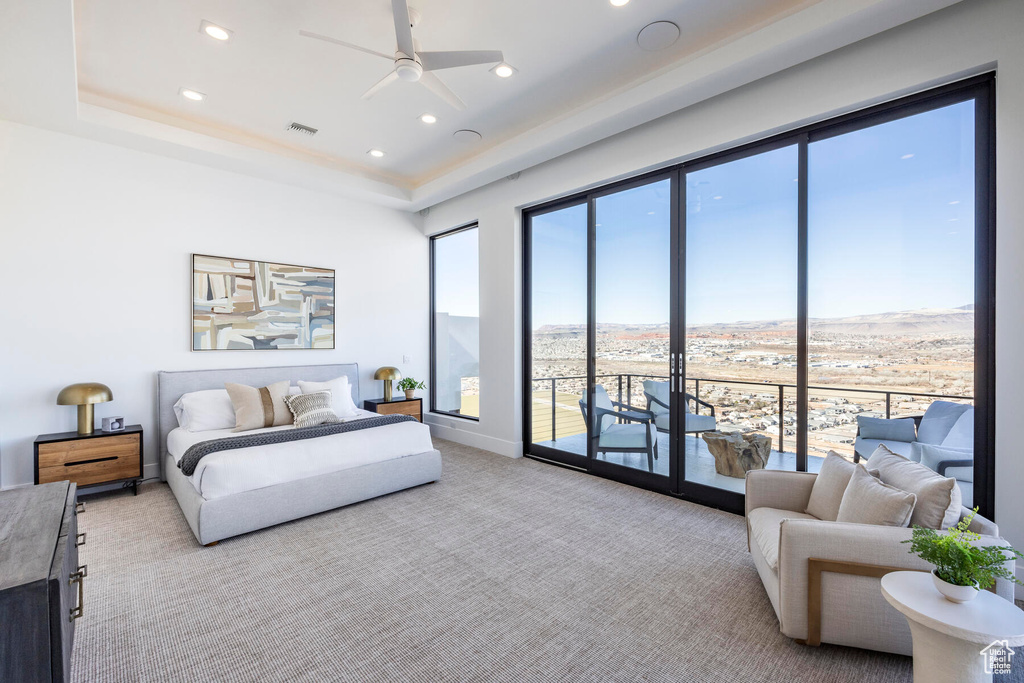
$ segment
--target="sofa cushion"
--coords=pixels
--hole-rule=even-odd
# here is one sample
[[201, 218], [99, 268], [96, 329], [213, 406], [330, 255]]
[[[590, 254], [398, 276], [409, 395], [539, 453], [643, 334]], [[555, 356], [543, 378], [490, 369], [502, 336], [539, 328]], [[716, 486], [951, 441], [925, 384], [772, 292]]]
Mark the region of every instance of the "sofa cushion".
[[912, 451], [912, 443], [907, 443], [896, 441], [887, 441], [875, 439], [865, 439], [858, 437], [855, 443], [855, 450], [866, 460], [876, 451], [879, 446], [884, 444], [891, 451], [909, 458]]
[[599, 437], [598, 444], [600, 448], [645, 448], [647, 444], [647, 425], [638, 423], [626, 423], [622, 424], [613, 424], [605, 429]]
[[917, 498], [914, 494], [884, 483], [870, 474], [863, 467], [856, 467], [842, 498], [836, 521], [841, 522], [887, 526], [906, 527], [910, 523]]
[[892, 419], [874, 418], [858, 414], [857, 420], [859, 436], [865, 439], [872, 439], [911, 442], [916, 439], [916, 427], [912, 418]]
[[959, 417], [943, 440], [940, 445], [949, 448], [974, 450], [974, 411], [973, 407], [967, 410]]
[[923, 417], [918, 431], [917, 440], [923, 443], [938, 445], [942, 443], [960, 417], [972, 407], [968, 405], [954, 403], [946, 401], [935, 401], [930, 404]]
[[883, 445], [878, 448], [867, 461], [866, 466], [869, 470], [877, 470], [881, 481], [886, 484], [916, 495], [917, 501], [910, 524], [933, 529], [944, 529], [957, 524], [961, 503], [961, 495], [954, 479], [940, 476], [934, 470], [896, 454]]
[[[950, 461], [973, 461], [973, 449], [962, 449], [916, 443], [912, 445], [914, 455], [911, 459], [938, 473], [940, 464]], [[948, 467], [943, 476], [956, 478], [961, 481], [973, 482], [973, 464], [962, 467]]]
[[830, 451], [827, 455], [815, 480], [805, 512], [819, 519], [832, 521], [836, 520], [843, 495], [853, 474], [854, 468], [859, 467], [834, 452]]
[[781, 522], [786, 519], [818, 519], [812, 515], [788, 510], [763, 507], [751, 510], [747, 517], [752, 540], [758, 547], [762, 555], [771, 569], [777, 572], [779, 557], [779, 544], [781, 533]]

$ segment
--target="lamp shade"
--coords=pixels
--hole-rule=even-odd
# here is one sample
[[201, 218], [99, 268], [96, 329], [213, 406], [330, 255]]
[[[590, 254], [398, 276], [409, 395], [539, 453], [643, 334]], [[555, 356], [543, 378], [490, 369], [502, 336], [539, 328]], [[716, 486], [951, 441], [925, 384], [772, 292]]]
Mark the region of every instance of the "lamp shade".
[[383, 366], [377, 370], [374, 376], [374, 380], [398, 380], [402, 378], [401, 372], [396, 367], [390, 366]]
[[67, 386], [60, 391], [56, 403], [60, 405], [85, 405], [113, 401], [111, 389], [102, 383], [79, 383]]

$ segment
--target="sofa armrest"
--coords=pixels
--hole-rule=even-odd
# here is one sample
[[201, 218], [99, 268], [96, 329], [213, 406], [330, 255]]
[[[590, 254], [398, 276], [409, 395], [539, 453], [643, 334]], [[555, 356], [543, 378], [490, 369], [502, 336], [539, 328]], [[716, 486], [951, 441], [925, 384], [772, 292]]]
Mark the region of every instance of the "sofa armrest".
[[[778, 570], [780, 619], [782, 632], [791, 638], [808, 638], [808, 600], [809, 580], [808, 561], [812, 559], [876, 566], [901, 570], [931, 571], [932, 565], [910, 552], [910, 546], [901, 542], [912, 537], [912, 529], [904, 527], [890, 527], [815, 520], [787, 519], [782, 522]], [[822, 595], [820, 605], [820, 610], [830, 609], [850, 612], [851, 621], [857, 606], [844, 604], [842, 595], [832, 596]], [[1013, 601], [1013, 584], [1000, 578], [996, 585], [996, 593], [1005, 599]], [[1003, 538], [983, 536], [975, 543], [979, 545], [1009, 545]], [[1012, 559], [1006, 566], [1013, 571]]]
[[[762, 507], [768, 507], [802, 513], [807, 507], [814, 482], [818, 474], [814, 473], [764, 469], [748, 471], [745, 480], [745, 518], [752, 510]], [[748, 521], [747, 526], [747, 543], [749, 552], [751, 535]]]
[[812, 488], [817, 476], [816, 473], [761, 469], [748, 471], [745, 480], [745, 514], [756, 508], [766, 507], [803, 513], [808, 504]]

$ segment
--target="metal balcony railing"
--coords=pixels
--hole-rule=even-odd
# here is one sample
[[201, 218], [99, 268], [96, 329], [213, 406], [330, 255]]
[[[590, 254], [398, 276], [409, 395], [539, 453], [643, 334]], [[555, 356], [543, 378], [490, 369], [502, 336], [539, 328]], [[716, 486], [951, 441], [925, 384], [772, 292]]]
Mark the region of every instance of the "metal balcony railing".
[[[534, 410], [531, 422], [533, 429], [532, 440], [536, 441], [540, 435], [550, 432], [552, 442], [564, 436], [586, 432], [582, 416], [577, 404], [580, 393], [578, 383], [587, 381], [585, 375], [533, 378], [533, 394], [536, 398], [540, 392], [550, 391], [550, 413]], [[687, 387], [693, 386], [693, 395], [701, 399], [701, 383], [708, 385], [736, 385], [770, 390], [757, 393], [770, 393], [777, 399], [778, 431], [778, 451], [784, 451], [786, 432], [785, 406], [788, 395], [794, 403], [797, 385], [757, 381], [704, 378], [686, 378]], [[809, 393], [846, 394], [873, 397], [876, 402], [884, 399], [884, 410], [886, 419], [892, 418], [893, 396], [917, 399], [973, 401], [973, 396], [862, 388], [850, 388], [835, 386], [808, 386]], [[643, 407], [640, 403], [632, 403], [634, 396], [634, 386], [641, 387], [644, 379], [668, 380], [670, 376], [664, 375], [621, 373], [617, 374], [598, 374], [594, 378], [608, 389], [608, 383], [600, 380], [612, 378], [613, 389], [617, 384], [617, 401]], [[574, 397], [560, 405], [558, 398], [558, 382], [578, 384], [568, 393]], [[576, 412], [574, 417], [564, 416], [560, 430], [558, 408]], [[722, 405], [722, 409], [729, 409], [729, 405]], [[537, 384], [550, 386], [537, 388]], [[699, 403], [695, 408], [699, 412]]]

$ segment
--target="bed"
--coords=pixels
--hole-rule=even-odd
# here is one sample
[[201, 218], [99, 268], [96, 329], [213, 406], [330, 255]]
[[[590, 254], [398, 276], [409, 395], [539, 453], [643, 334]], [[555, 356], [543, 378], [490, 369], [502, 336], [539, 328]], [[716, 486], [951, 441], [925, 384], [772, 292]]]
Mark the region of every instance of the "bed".
[[[209, 389], [222, 389], [226, 381], [260, 387], [284, 380], [323, 382], [347, 375], [352, 388], [352, 400], [360, 406], [357, 364], [324, 365], [158, 372], [158, 428], [160, 443], [161, 478], [169, 484], [194, 535], [201, 544], [209, 545], [230, 537], [438, 480], [441, 474], [441, 454], [431, 445], [428, 426], [413, 421], [311, 439], [221, 452], [205, 456], [192, 476], [186, 476], [176, 464], [187, 447], [200, 441], [237, 435], [229, 431], [182, 433], [173, 406], [184, 393]], [[273, 427], [262, 431], [283, 430], [292, 427]], [[369, 417], [364, 410], [357, 418]]]

